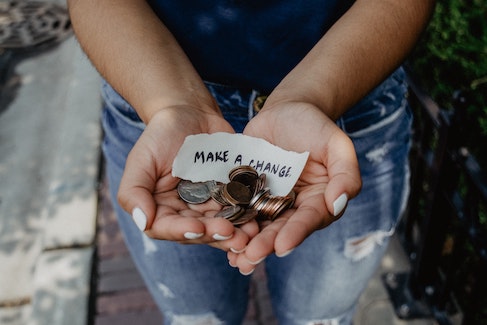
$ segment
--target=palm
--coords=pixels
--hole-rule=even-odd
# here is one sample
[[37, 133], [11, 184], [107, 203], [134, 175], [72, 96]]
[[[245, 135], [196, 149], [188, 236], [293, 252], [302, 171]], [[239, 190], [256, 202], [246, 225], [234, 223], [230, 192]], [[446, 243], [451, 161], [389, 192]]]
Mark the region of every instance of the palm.
[[248, 125], [244, 131], [245, 134], [262, 138], [284, 149], [300, 152], [309, 151], [309, 159], [295, 187], [295, 191], [297, 195], [294, 208], [288, 211], [275, 221], [269, 224], [256, 236], [252, 239], [247, 248], [244, 256], [235, 257], [230, 254], [229, 258], [242, 269], [249, 268], [245, 260], [255, 261], [273, 252], [282, 254], [297, 246], [311, 233], [328, 225], [336, 219], [333, 213], [333, 203], [336, 198], [345, 192], [350, 198], [358, 193], [361, 183], [354, 148], [349, 138], [328, 118], [316, 108], [308, 104], [300, 103], [284, 104], [277, 108], [261, 111]]
[[[186, 136], [193, 134], [221, 132], [233, 132], [231, 126], [218, 114], [210, 115], [197, 110], [178, 107], [173, 110], [166, 109], [153, 117], [130, 153], [127, 161], [119, 192], [119, 200], [122, 206], [129, 212], [135, 206], [143, 206], [143, 210], [148, 218], [146, 234], [152, 238], [190, 243], [211, 243], [223, 249], [233, 248], [242, 249], [248, 241], [248, 236], [242, 229], [235, 229], [229, 221], [212, 217], [220, 207], [215, 203], [210, 202], [200, 205], [192, 205], [180, 200], [176, 190], [179, 179], [172, 176], [172, 163]], [[214, 234], [225, 236], [233, 235], [231, 241], [224, 244], [215, 244]], [[199, 238], [188, 239], [187, 234], [202, 234]], [[249, 230], [246, 232], [251, 233], [256, 231]]]

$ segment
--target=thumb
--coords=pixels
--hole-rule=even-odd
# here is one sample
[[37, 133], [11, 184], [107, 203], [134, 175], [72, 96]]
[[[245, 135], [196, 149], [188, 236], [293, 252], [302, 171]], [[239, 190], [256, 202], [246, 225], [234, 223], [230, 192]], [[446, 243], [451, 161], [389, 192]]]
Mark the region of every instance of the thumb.
[[346, 208], [348, 201], [357, 195], [360, 191], [362, 184], [358, 162], [352, 141], [347, 137], [342, 137], [339, 142], [330, 147], [327, 157], [329, 161], [326, 162], [330, 179], [327, 187], [325, 191], [325, 199], [329, 213], [337, 218], [343, 214]]
[[149, 159], [142, 160], [137, 157], [134, 149], [128, 156], [118, 192], [117, 197], [118, 201], [122, 208], [132, 215], [132, 217], [138, 228], [142, 231], [149, 229], [155, 219], [156, 204], [152, 195], [154, 191], [156, 181], [155, 170], [155, 166], [150, 167]]

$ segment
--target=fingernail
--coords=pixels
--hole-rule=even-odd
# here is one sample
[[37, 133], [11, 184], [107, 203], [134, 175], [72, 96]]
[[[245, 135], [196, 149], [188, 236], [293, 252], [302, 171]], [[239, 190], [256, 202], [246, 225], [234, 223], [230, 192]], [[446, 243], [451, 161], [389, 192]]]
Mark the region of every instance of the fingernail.
[[142, 231], [143, 231], [146, 229], [147, 223], [147, 218], [145, 214], [140, 208], [137, 207], [133, 209], [132, 213], [132, 217], [137, 227]]
[[285, 252], [280, 254], [276, 253], [276, 256], [281, 258], [287, 256], [292, 252], [293, 252], [294, 248], [291, 249]]
[[233, 235], [234, 234], [227, 235], [229, 236], [224, 236], [217, 233], [212, 236], [213, 238], [214, 239], [220, 241], [230, 239]]
[[243, 249], [239, 250], [232, 248], [230, 248], [230, 252], [231, 251], [234, 253], [239, 254], [244, 252], [245, 250], [245, 246]]
[[195, 239], [201, 238], [204, 234], [202, 233], [187, 232], [183, 234], [185, 238], [190, 240]]
[[336, 216], [340, 215], [343, 211], [348, 202], [348, 198], [346, 193], [344, 193], [341, 195], [334, 201], [333, 206], [334, 210], [333, 212], [334, 216]]
[[265, 256], [260, 259], [256, 261], [251, 261], [247, 259], [248, 263], [253, 264], [251, 265], [256, 265], [262, 262], [266, 257]]
[[251, 271], [244, 273], [246, 272], [242, 272], [240, 269], [239, 271], [242, 275], [246, 276], [252, 274], [253, 273], [255, 269], [254, 269], [250, 270]]

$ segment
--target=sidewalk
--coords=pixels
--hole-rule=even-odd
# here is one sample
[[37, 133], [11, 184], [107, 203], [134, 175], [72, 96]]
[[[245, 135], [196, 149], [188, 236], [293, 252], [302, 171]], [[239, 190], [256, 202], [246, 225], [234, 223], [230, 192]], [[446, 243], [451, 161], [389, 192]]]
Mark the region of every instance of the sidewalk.
[[[47, 324], [51, 325], [102, 324], [138, 324], [147, 316], [147, 324], [160, 324], [160, 317], [129, 259], [105, 197], [106, 185], [100, 177], [100, 151], [101, 131], [99, 120], [101, 102], [98, 91], [100, 79], [72, 36], [53, 50], [23, 60], [15, 68], [21, 84], [10, 105], [0, 108], [0, 325]], [[362, 297], [355, 324], [408, 324], [421, 325], [434, 323], [425, 321], [403, 322], [395, 318], [380, 278], [381, 271], [404, 269], [408, 265], [397, 244], [393, 242], [380, 270]], [[254, 274], [250, 306], [245, 325], [275, 325], [265, 285], [265, 276], [260, 267]], [[90, 291], [93, 274], [99, 275], [97, 292]], [[99, 229], [98, 237], [96, 233], [97, 221]]]
[[78, 46], [73, 36], [52, 50], [20, 61], [15, 68], [20, 85], [10, 104], [0, 109], [0, 325], [41, 324], [87, 324], [89, 287], [95, 244], [95, 228], [97, 201], [97, 187], [101, 132], [99, 124], [100, 99], [98, 95], [99, 78]]

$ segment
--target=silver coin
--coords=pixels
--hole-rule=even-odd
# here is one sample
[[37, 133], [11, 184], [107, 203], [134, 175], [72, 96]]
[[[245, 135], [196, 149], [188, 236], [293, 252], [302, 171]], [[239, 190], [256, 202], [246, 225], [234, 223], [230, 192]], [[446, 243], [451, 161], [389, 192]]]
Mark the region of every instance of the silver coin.
[[230, 204], [230, 203], [226, 201], [224, 197], [222, 195], [222, 189], [224, 185], [222, 184], [217, 184], [217, 185], [211, 188], [210, 189], [210, 194], [212, 199], [216, 202], [223, 206], [231, 205]]
[[252, 198], [249, 203], [249, 207], [251, 208], [255, 208], [256, 206], [260, 205], [263, 200], [270, 195], [270, 189], [268, 188], [264, 188], [257, 192]]
[[211, 196], [209, 188], [206, 182], [192, 182], [188, 180], [181, 180], [177, 187], [177, 191], [181, 199], [188, 203], [193, 204], [200, 204], [206, 202]]
[[231, 219], [236, 217], [243, 213], [243, 208], [239, 206], [229, 206], [225, 207], [221, 210], [215, 215], [215, 218], [220, 217], [227, 219]]
[[257, 193], [265, 188], [266, 182], [266, 174], [260, 174], [257, 179], [255, 183], [254, 190], [253, 189], [253, 194], [254, 196], [258, 194]]
[[258, 216], [258, 211], [253, 209], [246, 209], [244, 213], [238, 218], [237, 219], [232, 221], [233, 225], [236, 226], [244, 224], [254, 219]]

